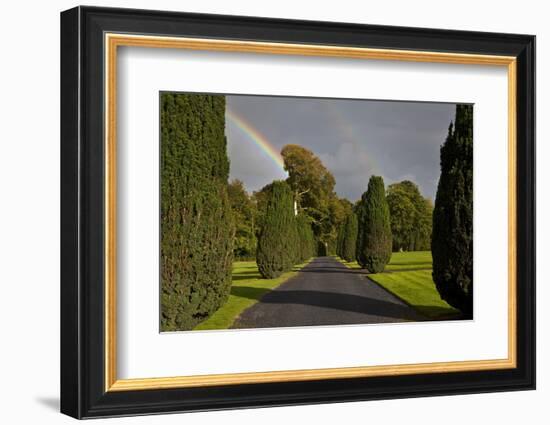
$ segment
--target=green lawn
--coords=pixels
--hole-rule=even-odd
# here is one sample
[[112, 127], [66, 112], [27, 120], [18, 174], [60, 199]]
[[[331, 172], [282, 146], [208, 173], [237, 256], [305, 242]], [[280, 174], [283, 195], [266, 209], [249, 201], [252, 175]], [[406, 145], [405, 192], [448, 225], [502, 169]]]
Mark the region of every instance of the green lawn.
[[[370, 274], [368, 277], [410, 305], [429, 319], [459, 318], [460, 312], [441, 299], [432, 279], [432, 259], [430, 251], [420, 251], [418, 252], [405, 252], [393, 253], [390, 262], [386, 267], [384, 272], [376, 274]], [[340, 260], [349, 267], [353, 269], [361, 269], [356, 262], [347, 262]]]
[[390, 262], [386, 267], [385, 271], [397, 271], [401, 270], [406, 271], [412, 270], [429, 269], [431, 270], [432, 266], [432, 258], [431, 251], [416, 251], [414, 252], [397, 252], [393, 253]]
[[297, 273], [306, 263], [295, 266], [292, 271], [286, 273], [275, 279], [263, 279], [259, 272], [255, 261], [240, 261], [233, 264], [233, 281], [230, 295], [227, 302], [206, 320], [195, 327], [194, 330], [203, 330], [228, 329], [239, 315], [246, 309], [254, 304], [264, 295], [297, 274]]

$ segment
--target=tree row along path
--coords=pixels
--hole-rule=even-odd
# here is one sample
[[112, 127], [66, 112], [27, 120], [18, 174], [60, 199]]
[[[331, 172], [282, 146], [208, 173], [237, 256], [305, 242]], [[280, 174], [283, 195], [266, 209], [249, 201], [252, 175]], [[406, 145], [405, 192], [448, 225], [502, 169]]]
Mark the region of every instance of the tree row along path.
[[427, 320], [411, 307], [372, 281], [362, 271], [350, 269], [332, 257], [317, 257], [303, 268], [297, 275], [267, 294], [257, 303], [243, 312], [233, 324], [232, 328], [255, 328], [324, 325], [384, 323]]

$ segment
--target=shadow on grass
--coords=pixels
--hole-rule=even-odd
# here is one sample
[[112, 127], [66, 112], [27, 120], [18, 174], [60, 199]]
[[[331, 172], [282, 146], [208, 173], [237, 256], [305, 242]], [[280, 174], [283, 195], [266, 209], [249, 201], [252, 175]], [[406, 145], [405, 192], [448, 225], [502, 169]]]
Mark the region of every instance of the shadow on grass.
[[270, 289], [245, 286], [235, 286], [231, 288], [231, 295], [232, 295], [253, 300], [260, 300], [260, 298], [272, 290]]

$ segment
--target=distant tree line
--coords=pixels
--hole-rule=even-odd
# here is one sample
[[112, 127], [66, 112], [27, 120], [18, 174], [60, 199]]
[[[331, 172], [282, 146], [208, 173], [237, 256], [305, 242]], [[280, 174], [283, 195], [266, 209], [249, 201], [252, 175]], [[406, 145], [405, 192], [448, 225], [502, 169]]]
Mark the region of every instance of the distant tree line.
[[228, 184], [228, 194], [230, 203], [236, 223], [236, 228], [234, 240], [234, 256], [236, 260], [249, 260], [254, 259], [256, 254], [257, 238], [260, 227], [259, 223], [257, 203], [255, 199], [249, 196], [242, 181], [235, 179]]
[[[358, 209], [366, 200], [358, 201], [355, 206], [347, 199], [338, 197], [334, 191], [335, 179], [313, 152], [298, 145], [286, 145], [282, 151], [285, 167], [290, 176], [286, 181], [293, 193], [293, 200], [297, 215], [307, 217], [313, 231], [314, 241], [314, 254], [320, 256], [337, 254], [350, 260], [355, 259], [356, 247], [351, 247], [358, 242], [357, 235], [348, 236], [346, 240], [347, 252], [345, 257], [343, 250], [343, 234], [352, 232], [349, 227], [358, 226], [353, 232], [357, 233], [359, 225], [357, 219]], [[389, 186], [384, 196], [389, 211], [391, 234], [391, 245], [394, 251], [430, 250], [430, 245], [433, 207], [430, 200], [422, 197], [416, 183], [404, 181]], [[248, 195], [241, 181], [235, 180], [229, 184], [229, 197], [237, 223], [234, 253], [236, 259], [248, 259], [255, 258], [258, 237], [264, 224], [267, 203], [273, 183], [267, 185], [257, 192]], [[354, 215], [356, 216], [350, 224], [347, 220]], [[381, 185], [384, 194], [383, 180]]]

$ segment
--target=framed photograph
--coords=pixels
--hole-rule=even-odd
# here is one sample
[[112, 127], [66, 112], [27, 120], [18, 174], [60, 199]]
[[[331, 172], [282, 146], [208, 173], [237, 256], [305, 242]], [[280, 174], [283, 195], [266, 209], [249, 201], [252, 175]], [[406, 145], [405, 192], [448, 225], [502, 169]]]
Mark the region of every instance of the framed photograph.
[[61, 13], [61, 261], [61, 412], [79, 418], [535, 389], [535, 36], [119, 9], [79, 7]]

